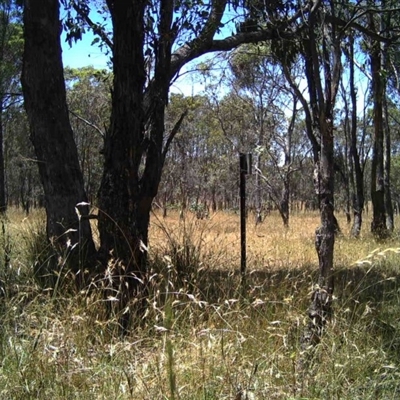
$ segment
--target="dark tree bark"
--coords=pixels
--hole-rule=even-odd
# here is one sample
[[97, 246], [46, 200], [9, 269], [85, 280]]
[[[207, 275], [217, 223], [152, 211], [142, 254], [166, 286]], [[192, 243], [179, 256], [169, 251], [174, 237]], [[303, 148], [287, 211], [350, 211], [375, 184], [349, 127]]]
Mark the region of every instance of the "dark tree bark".
[[[262, 213], [262, 192], [261, 177], [258, 172], [255, 177], [255, 226], [263, 222]], [[256, 112], [257, 116], [255, 118], [259, 124], [259, 130], [257, 146], [262, 146], [264, 142], [264, 137], [265, 113], [263, 97], [259, 93], [259, 107]], [[260, 151], [256, 156], [256, 167], [257, 171], [260, 171], [262, 167], [262, 155]]]
[[[316, 164], [314, 177], [315, 189], [319, 199], [321, 224], [316, 231], [315, 245], [319, 261], [319, 274], [318, 287], [313, 291], [311, 304], [308, 312], [310, 320], [308, 327], [302, 338], [302, 347], [307, 347], [311, 344], [318, 343], [326, 323], [329, 319], [332, 311], [332, 298], [334, 289], [333, 262], [335, 235], [338, 226], [334, 213], [334, 141], [333, 118], [334, 107], [341, 73], [341, 63], [340, 36], [336, 31], [334, 24], [329, 27], [324, 22], [323, 14], [325, 10], [320, 10], [319, 18], [312, 16], [309, 21], [309, 28], [304, 44], [306, 63], [306, 74], [309, 87], [310, 102], [314, 136], [320, 139], [320, 151], [319, 160]], [[323, 33], [320, 44], [317, 40], [316, 31], [320, 29]], [[334, 6], [332, 1], [330, 5], [332, 14]], [[319, 75], [322, 68], [323, 78]]]
[[[216, 0], [210, 3], [208, 17], [193, 39], [172, 51], [180, 28], [185, 31], [174, 18], [175, 1], [169, 0], [151, 3], [145, 0], [131, 1], [107, 0], [113, 27], [113, 42], [106, 41], [113, 51], [114, 82], [110, 128], [105, 137], [104, 156], [104, 168], [99, 195], [99, 216], [100, 246], [99, 255], [103, 265], [116, 282], [111, 289], [119, 289], [120, 310], [125, 309], [132, 297], [139, 297], [138, 305], [146, 290], [146, 261], [151, 203], [157, 193], [166, 154], [184, 116], [177, 123], [175, 128], [166, 136], [164, 125], [164, 115], [171, 81], [185, 64], [206, 53], [231, 50], [241, 44], [281, 37], [292, 37], [296, 34], [290, 29], [296, 19], [285, 20], [260, 32], [241, 33], [219, 40], [215, 40], [228, 0]], [[86, 201], [76, 148], [74, 144], [66, 107], [59, 37], [58, 0], [25, 0], [25, 56], [23, 76], [25, 103], [32, 131], [31, 136], [39, 162], [40, 173], [45, 192], [49, 237], [56, 237], [59, 243], [65, 244], [69, 236], [74, 244], [78, 233], [71, 231], [64, 235], [66, 228], [78, 228], [74, 208], [77, 202]], [[90, 248], [94, 248], [88, 222], [82, 221], [81, 231]], [[151, 52], [151, 68], [146, 65], [144, 53]], [[130, 313], [124, 313], [123, 323], [126, 328]], [[302, 12], [313, 12], [307, 4]], [[76, 12], [85, 14], [85, 10], [75, 7]], [[145, 26], [155, 16], [152, 26]], [[88, 15], [80, 16], [87, 21]], [[151, 18], [145, 15], [146, 9]]]
[[[83, 250], [88, 256], [92, 256], [95, 250], [90, 228], [89, 221], [84, 219], [79, 220], [75, 209], [78, 203], [87, 202], [82, 175], [80, 170], [77, 151], [69, 121], [62, 64], [60, 38], [61, 27], [59, 19], [59, 5], [57, 0], [25, 0], [24, 5], [24, 56], [22, 78], [23, 94], [30, 127], [30, 137], [33, 144], [38, 162], [39, 171], [44, 190], [46, 212], [47, 216], [47, 230], [48, 238], [60, 247], [64, 252], [79, 242], [80, 256]], [[78, 207], [82, 215], [88, 215], [88, 206], [84, 205]], [[72, 267], [77, 271], [81, 266], [75, 263]]]
[[391, 186], [391, 179], [390, 181], [391, 173], [391, 133], [389, 123], [389, 116], [386, 95], [384, 101], [384, 136], [385, 140], [384, 153], [384, 176], [385, 200], [386, 222], [386, 227], [390, 234], [394, 229], [394, 214], [392, 201]]
[[[4, 93], [6, 90], [5, 77], [0, 76], [0, 215], [5, 213], [7, 208], [6, 199], [6, 189], [5, 172], [4, 151], [3, 147], [4, 135], [3, 114], [4, 110], [5, 95]], [[0, 65], [3, 69], [3, 65], [5, 62], [5, 48], [7, 45], [7, 32], [9, 28], [10, 22], [9, 14], [9, 10], [1, 9], [0, 13]], [[7, 7], [5, 3], [3, 7]]]
[[[383, 113], [383, 106], [384, 84], [383, 79], [381, 45], [379, 41], [374, 41], [371, 46], [370, 57], [372, 82], [373, 110], [374, 136], [374, 141], [371, 165], [371, 195], [373, 211], [373, 219], [371, 225], [371, 231], [377, 239], [383, 239], [387, 237], [389, 233], [386, 227], [385, 196], [384, 173], [384, 136]], [[374, 16], [370, 15], [371, 30], [374, 30]]]
[[4, 155], [3, 142], [4, 138], [3, 131], [3, 101], [4, 100], [0, 99], [0, 215], [5, 214], [7, 209], [6, 194], [5, 169]]
[[[124, 283], [118, 286], [121, 290], [121, 305], [124, 309], [132, 297], [143, 300], [146, 293], [146, 285], [148, 232], [152, 202], [157, 193], [167, 150], [185, 115], [183, 115], [164, 143], [164, 122], [171, 76], [171, 52], [174, 36], [172, 29], [173, 2], [168, 0], [160, 5], [159, 35], [155, 52], [155, 67], [152, 85], [147, 89], [152, 101], [147, 104], [145, 96], [146, 73], [144, 55], [145, 18], [144, 13], [147, 1], [140, 1], [135, 3], [123, 2], [114, 2], [110, 0], [108, 4], [112, 18], [114, 35], [113, 41], [114, 86], [110, 129], [106, 138], [104, 171], [99, 196], [99, 227], [101, 244], [100, 253], [106, 261], [110, 257], [111, 248], [113, 258], [123, 269], [117, 273], [123, 278]], [[144, 310], [144, 303], [139, 301], [134, 310], [140, 313]], [[125, 313], [126, 318], [123, 322], [125, 328], [128, 322], [129, 313]]]
[[[99, 218], [98, 222], [101, 246], [100, 254], [106, 264], [111, 256], [115, 261], [116, 270], [112, 272], [117, 279], [115, 283], [120, 290], [121, 304], [125, 308], [131, 296], [143, 297], [144, 285], [141, 284], [145, 278], [146, 264], [146, 248], [148, 241], [148, 230], [152, 198], [146, 192], [145, 188], [158, 182], [145, 181], [147, 173], [141, 173], [142, 163], [147, 151], [150, 155], [154, 145], [145, 133], [145, 120], [143, 106], [143, 95], [146, 76], [143, 51], [144, 43], [144, 17], [145, 1], [131, 2], [107, 1], [112, 18], [114, 37], [113, 53], [114, 81], [112, 96], [112, 108], [110, 128], [106, 135], [104, 151], [104, 170], [99, 195]], [[151, 166], [158, 169], [156, 164]]]
[[292, 161], [292, 141], [293, 133], [297, 116], [297, 96], [293, 93], [293, 103], [292, 116], [290, 122], [285, 140], [284, 161], [284, 172], [282, 177], [283, 183], [282, 193], [279, 210], [282, 218], [284, 226], [287, 228], [289, 227], [290, 211], [289, 206], [290, 202], [291, 186], [291, 175], [292, 171], [291, 167]]

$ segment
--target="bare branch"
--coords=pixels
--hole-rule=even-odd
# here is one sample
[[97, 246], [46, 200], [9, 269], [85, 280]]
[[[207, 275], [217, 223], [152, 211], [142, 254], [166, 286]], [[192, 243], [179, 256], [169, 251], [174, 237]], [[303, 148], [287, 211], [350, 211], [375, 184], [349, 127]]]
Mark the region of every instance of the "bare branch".
[[184, 119], [187, 115], [188, 114], [188, 110], [185, 110], [182, 114], [179, 119], [175, 124], [168, 137], [163, 151], [163, 159], [165, 159], [166, 155], [173, 140], [176, 135], [179, 131]]
[[94, 124], [70, 110], [69, 111], [72, 115], [97, 131], [103, 137], [101, 138], [105, 138], [105, 134], [98, 126]]

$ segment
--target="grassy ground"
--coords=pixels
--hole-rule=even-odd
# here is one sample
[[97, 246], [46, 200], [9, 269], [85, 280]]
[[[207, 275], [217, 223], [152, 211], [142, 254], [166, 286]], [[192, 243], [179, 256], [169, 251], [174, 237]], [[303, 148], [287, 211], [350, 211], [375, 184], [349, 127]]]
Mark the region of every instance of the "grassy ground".
[[248, 290], [243, 297], [238, 270], [240, 265], [239, 220], [236, 214], [214, 214], [207, 220], [198, 220], [188, 214], [183, 221], [173, 212], [166, 219], [154, 214], [151, 224], [151, 283], [148, 312], [139, 327], [126, 337], [120, 337], [117, 318], [107, 317], [105, 300], [101, 293], [76, 292], [69, 282], [67, 271], [63, 271], [52, 283], [52, 289], [33, 276], [44, 270], [48, 260], [43, 231], [43, 215], [39, 213], [26, 218], [13, 210], [0, 235], [0, 369], [0, 399], [320, 399], [398, 399], [400, 395], [400, 342], [399, 245], [397, 239], [377, 245], [368, 234], [369, 220], [360, 240], [348, 239], [348, 227], [339, 215], [343, 236], [337, 238], [335, 250], [336, 282], [335, 314], [321, 342], [310, 355], [306, 367], [300, 368], [301, 354], [298, 340], [305, 324], [312, 286], [317, 277], [317, 259], [314, 247], [314, 232], [319, 222], [317, 214], [300, 214], [292, 217], [290, 229], [285, 230], [278, 215], [272, 214], [257, 228], [248, 221]]

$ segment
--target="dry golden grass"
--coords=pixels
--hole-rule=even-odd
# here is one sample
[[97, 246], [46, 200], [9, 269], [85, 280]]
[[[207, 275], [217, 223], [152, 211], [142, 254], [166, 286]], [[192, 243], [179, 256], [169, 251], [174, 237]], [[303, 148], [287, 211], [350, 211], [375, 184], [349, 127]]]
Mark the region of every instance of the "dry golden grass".
[[[305, 374], [298, 374], [297, 363], [302, 356], [299, 344], [299, 337], [306, 322], [314, 271], [318, 270], [313, 233], [320, 222], [317, 213], [294, 215], [289, 230], [284, 229], [279, 215], [272, 213], [256, 228], [249, 217], [247, 233], [249, 291], [244, 296], [237, 290], [240, 280], [237, 273], [240, 263], [239, 217], [235, 214], [217, 213], [206, 220], [198, 220], [189, 212], [182, 221], [173, 211], [165, 220], [156, 213], [152, 216], [150, 236], [151, 286], [148, 301], [148, 314], [142, 324], [125, 337], [119, 335], [118, 318], [106, 314], [105, 299], [102, 293], [77, 292], [66, 282], [60, 291], [35, 285], [32, 265], [39, 259], [43, 234], [43, 214], [32, 214], [28, 218], [12, 210], [0, 245], [0, 357], [0, 399], [101, 399], [178, 400], [347, 399], [397, 399], [400, 395], [400, 305], [398, 254], [373, 252], [377, 248], [397, 247], [396, 239], [378, 246], [368, 232], [370, 221], [366, 220], [361, 240], [348, 239], [348, 228], [342, 215], [337, 216], [344, 234], [336, 239], [335, 264], [338, 272], [334, 316]], [[190, 280], [178, 279], [178, 264]], [[3, 264], [5, 251], [12, 258], [6, 269]], [[362, 266], [354, 264], [358, 260], [367, 260]]]
[[[301, 268], [305, 266], [318, 266], [318, 260], [314, 244], [315, 231], [319, 224], [320, 220], [317, 212], [299, 213], [291, 217], [289, 229], [283, 226], [281, 218], [276, 211], [267, 216], [262, 224], [255, 225], [253, 215], [249, 216], [247, 223], [247, 263], [249, 270], [262, 268], [277, 269]], [[163, 249], [163, 245], [168, 240], [166, 233], [178, 236], [186, 229], [196, 239], [201, 241], [203, 250], [210, 253], [223, 254], [226, 258], [221, 260], [220, 264], [214, 267], [240, 268], [240, 222], [238, 214], [219, 212], [211, 215], [209, 219], [199, 220], [193, 213], [187, 213], [184, 220], [180, 219], [178, 212], [170, 212], [166, 218], [162, 218], [156, 211], [151, 218], [150, 241], [153, 250]], [[345, 214], [338, 214], [337, 216], [342, 232], [336, 239], [335, 248], [335, 265], [342, 267], [351, 265], [364, 258], [374, 250], [395, 244], [397, 238], [380, 246], [373, 240], [369, 232], [370, 220], [367, 216], [364, 221], [361, 239], [349, 239], [351, 226], [346, 223]]]

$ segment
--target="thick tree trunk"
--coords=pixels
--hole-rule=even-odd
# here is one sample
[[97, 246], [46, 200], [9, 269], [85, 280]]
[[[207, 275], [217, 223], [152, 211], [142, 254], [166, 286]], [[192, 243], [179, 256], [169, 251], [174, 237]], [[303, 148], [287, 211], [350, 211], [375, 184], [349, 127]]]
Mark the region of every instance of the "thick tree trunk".
[[[120, 298], [119, 311], [127, 310], [131, 299], [135, 298], [135, 307], [128, 312], [124, 312], [121, 321], [123, 328], [127, 328], [132, 312], [142, 314], [145, 308], [148, 232], [152, 202], [157, 193], [165, 156], [163, 149], [164, 127], [164, 116], [169, 86], [169, 65], [159, 65], [164, 60], [170, 60], [169, 54], [161, 54], [156, 60], [155, 78], [161, 81], [153, 88], [151, 108], [145, 111], [143, 97], [146, 74], [143, 51], [144, 47], [144, 12], [147, 1], [131, 2], [115, 2], [109, 0], [108, 3], [112, 17], [114, 36], [113, 40], [114, 86], [110, 130], [106, 136], [104, 152], [104, 170], [99, 195], [99, 212], [100, 254], [114, 280], [112, 290], [119, 290], [113, 294]], [[164, 48], [165, 41], [159, 40], [159, 51]], [[172, 15], [172, 11], [163, 13], [163, 16]]]
[[[109, 265], [109, 273], [114, 281], [112, 285], [113, 297], [119, 297], [119, 311], [123, 310], [133, 296], [142, 298], [146, 268], [146, 248], [148, 240], [148, 230], [151, 207], [151, 200], [143, 197], [143, 183], [140, 178], [140, 171], [143, 153], [146, 145], [143, 109], [142, 105], [144, 84], [146, 79], [143, 54], [144, 36], [143, 18], [144, 4], [140, 0], [137, 5], [130, 2], [109, 2], [108, 3], [112, 17], [114, 36], [113, 60], [114, 68], [114, 89], [112, 95], [112, 108], [110, 129], [106, 136], [104, 151], [104, 169], [99, 194], [99, 217], [98, 224], [100, 235], [100, 255], [105, 266]], [[126, 329], [130, 313], [125, 313], [121, 321]]]
[[[47, 234], [49, 239], [60, 246], [63, 251], [71, 249], [74, 244], [80, 242], [80, 258], [84, 249], [86, 255], [91, 257], [95, 252], [89, 220], [78, 218], [76, 211], [77, 203], [87, 203], [82, 174], [79, 165], [77, 150], [69, 120], [67, 106], [61, 54], [60, 35], [61, 25], [59, 19], [59, 5], [58, 0], [26, 0], [24, 4], [24, 58], [22, 76], [22, 84], [24, 97], [30, 128], [30, 137], [34, 147], [38, 163], [40, 177], [43, 185], [47, 218]], [[88, 215], [88, 205], [83, 205], [78, 207], [81, 215]], [[81, 266], [76, 264], [72, 266], [77, 271]]]

